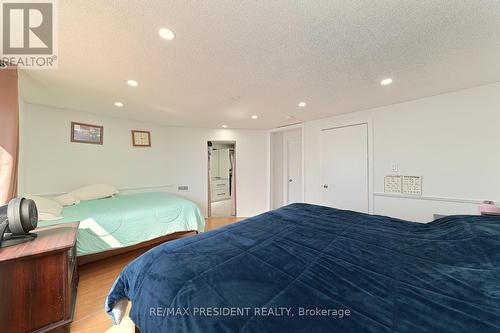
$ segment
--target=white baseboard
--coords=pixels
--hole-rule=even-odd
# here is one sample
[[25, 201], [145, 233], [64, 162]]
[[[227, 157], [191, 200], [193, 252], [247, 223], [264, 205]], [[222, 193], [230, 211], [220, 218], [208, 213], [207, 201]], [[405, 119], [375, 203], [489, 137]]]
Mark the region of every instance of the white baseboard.
[[405, 199], [420, 200], [434, 201], [449, 202], [457, 203], [472, 204], [481, 204], [484, 200], [477, 199], [455, 198], [448, 197], [432, 196], [416, 196], [397, 194], [391, 194], [380, 192], [375, 192], [373, 196], [380, 197], [385, 197]]

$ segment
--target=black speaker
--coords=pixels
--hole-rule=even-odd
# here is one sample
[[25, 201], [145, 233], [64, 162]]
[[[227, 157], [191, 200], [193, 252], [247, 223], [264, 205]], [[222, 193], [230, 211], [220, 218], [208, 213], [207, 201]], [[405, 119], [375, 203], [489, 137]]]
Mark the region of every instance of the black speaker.
[[38, 213], [36, 205], [33, 200], [22, 198], [15, 198], [10, 201], [8, 205], [0, 206], [0, 247], [5, 247], [32, 240], [38, 236], [34, 233], [29, 232], [37, 227], [38, 219]]

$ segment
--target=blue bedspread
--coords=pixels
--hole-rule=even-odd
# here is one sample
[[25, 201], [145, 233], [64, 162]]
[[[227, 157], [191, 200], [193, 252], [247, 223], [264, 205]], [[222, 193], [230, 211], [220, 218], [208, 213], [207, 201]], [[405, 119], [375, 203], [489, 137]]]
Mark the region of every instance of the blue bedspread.
[[166, 243], [149, 251], [127, 266], [116, 281], [106, 301], [106, 310], [110, 312], [115, 303], [122, 298], [129, 298], [133, 304], [130, 316], [141, 332], [418, 332], [500, 332], [500, 217], [454, 216], [423, 224], [305, 204], [294, 204], [259, 216], [199, 235]]

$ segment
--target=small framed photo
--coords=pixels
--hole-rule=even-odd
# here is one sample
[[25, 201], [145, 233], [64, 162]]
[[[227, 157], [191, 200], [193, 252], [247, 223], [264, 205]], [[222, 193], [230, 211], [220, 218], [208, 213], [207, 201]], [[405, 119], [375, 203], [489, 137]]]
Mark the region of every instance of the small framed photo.
[[103, 126], [87, 124], [75, 122], [71, 122], [71, 142], [81, 143], [94, 144], [103, 145]]
[[132, 140], [133, 146], [138, 147], [151, 147], [151, 135], [149, 131], [136, 130], [132, 130]]

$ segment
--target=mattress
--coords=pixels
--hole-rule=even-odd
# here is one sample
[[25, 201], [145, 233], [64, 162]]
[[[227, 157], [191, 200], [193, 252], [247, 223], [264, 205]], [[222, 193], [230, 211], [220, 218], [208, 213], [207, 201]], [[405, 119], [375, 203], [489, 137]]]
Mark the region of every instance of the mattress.
[[106, 310], [112, 317], [114, 305], [126, 298], [132, 301], [130, 316], [141, 332], [440, 332], [500, 332], [500, 217], [452, 216], [424, 224], [306, 204], [294, 204], [216, 230], [163, 244], [149, 251], [125, 267], [110, 291], [105, 304]]
[[45, 221], [39, 222], [39, 226], [43, 226], [80, 221], [77, 239], [77, 255], [81, 256], [133, 245], [172, 233], [183, 231], [203, 231], [205, 221], [199, 209], [195, 203], [169, 193], [161, 192], [154, 193], [122, 194], [109, 198], [95, 200], [83, 201], [79, 204], [65, 207], [62, 212], [64, 219], [55, 221]]

